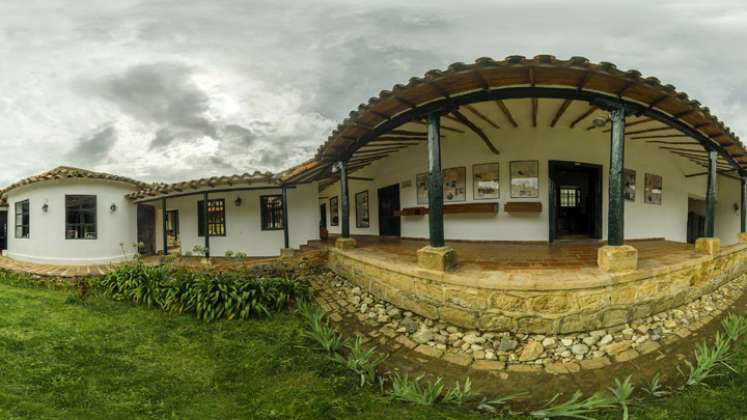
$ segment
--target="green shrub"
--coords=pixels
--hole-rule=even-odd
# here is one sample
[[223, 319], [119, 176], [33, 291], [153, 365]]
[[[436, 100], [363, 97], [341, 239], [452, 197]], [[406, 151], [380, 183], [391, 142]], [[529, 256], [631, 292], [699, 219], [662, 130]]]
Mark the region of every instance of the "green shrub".
[[164, 266], [149, 267], [140, 262], [119, 267], [107, 275], [100, 281], [99, 286], [105, 294], [119, 301], [125, 301], [159, 307], [167, 312], [186, 313], [194, 313], [197, 318], [206, 321], [212, 321], [220, 319], [245, 319], [257, 316], [268, 316], [273, 312], [284, 309], [297, 300], [305, 297], [308, 293], [307, 286], [291, 277], [257, 277], [245, 272], [234, 272], [230, 273], [195, 271]]
[[441, 376], [435, 382], [427, 381], [423, 381], [423, 375], [417, 377], [413, 379], [406, 375], [401, 375], [397, 373], [392, 378], [392, 387], [389, 394], [395, 399], [420, 405], [433, 405], [440, 397], [444, 389]]
[[338, 353], [334, 354], [331, 358], [333, 361], [351, 370], [359, 375], [360, 381], [359, 387], [363, 388], [367, 384], [373, 384], [376, 376], [376, 368], [384, 361], [384, 357], [375, 358], [375, 347], [367, 348], [363, 348], [361, 337], [357, 337], [352, 343], [349, 342], [344, 345], [349, 351], [347, 358]]

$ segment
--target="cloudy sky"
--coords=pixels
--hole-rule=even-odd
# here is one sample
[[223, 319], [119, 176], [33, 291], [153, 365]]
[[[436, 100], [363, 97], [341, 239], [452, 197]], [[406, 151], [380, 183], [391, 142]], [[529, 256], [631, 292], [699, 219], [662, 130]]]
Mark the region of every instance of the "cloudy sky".
[[1, 0], [0, 5], [0, 185], [63, 164], [111, 172], [150, 181], [171, 181], [257, 170], [279, 171], [309, 158], [341, 119], [372, 95], [433, 68], [443, 68], [455, 61], [470, 62], [481, 56], [552, 54], [563, 59], [574, 56], [615, 63], [622, 69], [634, 68], [674, 85], [704, 103], [738, 133], [747, 136], [747, 6], [742, 0], [602, 2], [594, 1], [392, 1], [116, 0]]

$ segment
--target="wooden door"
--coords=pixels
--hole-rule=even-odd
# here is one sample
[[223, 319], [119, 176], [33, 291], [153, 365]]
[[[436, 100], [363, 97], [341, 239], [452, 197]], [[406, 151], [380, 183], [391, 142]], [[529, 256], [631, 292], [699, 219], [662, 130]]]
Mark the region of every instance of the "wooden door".
[[395, 236], [399, 237], [401, 234], [400, 203], [400, 193], [398, 183], [378, 190], [379, 226], [379, 234], [382, 236]]
[[156, 244], [155, 229], [156, 214], [154, 206], [139, 204], [137, 212], [137, 234], [138, 242], [144, 246], [140, 249], [140, 253], [145, 256], [151, 255], [155, 255]]

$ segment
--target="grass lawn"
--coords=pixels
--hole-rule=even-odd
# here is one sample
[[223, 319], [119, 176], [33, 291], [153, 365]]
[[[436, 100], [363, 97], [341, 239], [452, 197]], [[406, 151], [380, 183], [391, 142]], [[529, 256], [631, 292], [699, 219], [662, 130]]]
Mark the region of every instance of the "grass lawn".
[[[317, 349], [301, 337], [302, 322], [291, 314], [280, 314], [269, 320], [202, 323], [189, 316], [171, 315], [155, 310], [114, 302], [102, 296], [91, 296], [82, 305], [68, 298], [68, 291], [0, 285], [0, 418], [206, 418], [392, 419], [486, 418], [483, 414], [469, 412], [464, 408], [449, 406], [421, 407], [388, 401], [372, 390], [356, 390], [357, 377], [329, 363]], [[711, 389], [697, 388], [673, 397], [636, 406], [632, 418], [671, 419], [726, 419], [747, 418], [747, 345], [742, 341], [735, 367], [740, 373], [718, 378]], [[620, 418], [619, 413], [610, 413], [607, 418]]]

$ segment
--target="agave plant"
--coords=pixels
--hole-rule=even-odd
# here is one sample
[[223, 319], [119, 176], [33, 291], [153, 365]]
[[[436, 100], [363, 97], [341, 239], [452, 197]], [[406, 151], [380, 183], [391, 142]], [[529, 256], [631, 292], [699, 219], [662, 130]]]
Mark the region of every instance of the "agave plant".
[[565, 402], [556, 405], [552, 405], [559, 396], [558, 393], [549, 401], [544, 408], [530, 412], [531, 416], [544, 419], [551, 418], [566, 417], [584, 419], [593, 419], [587, 415], [613, 407], [613, 402], [607, 397], [600, 393], [597, 393], [582, 401], [582, 393], [578, 389], [571, 398]]
[[695, 349], [695, 356], [696, 362], [694, 366], [690, 361], [685, 361], [689, 369], [689, 373], [687, 376], [687, 385], [708, 385], [704, 382], [710, 378], [721, 376], [716, 370], [718, 366], [724, 366], [733, 371], [734, 370], [728, 363], [733, 355], [729, 346], [730, 341], [718, 331], [715, 336], [714, 344], [710, 347], [706, 341], [702, 343]]
[[628, 376], [622, 383], [615, 377], [615, 386], [608, 388], [612, 396], [611, 401], [619, 405], [623, 411], [623, 420], [629, 420], [629, 410], [628, 406], [632, 395], [635, 388], [631, 382], [632, 376]]
[[747, 334], [747, 316], [739, 316], [733, 313], [732, 312], [722, 320], [722, 325], [725, 332], [727, 336], [731, 341], [735, 342], [741, 337]]

